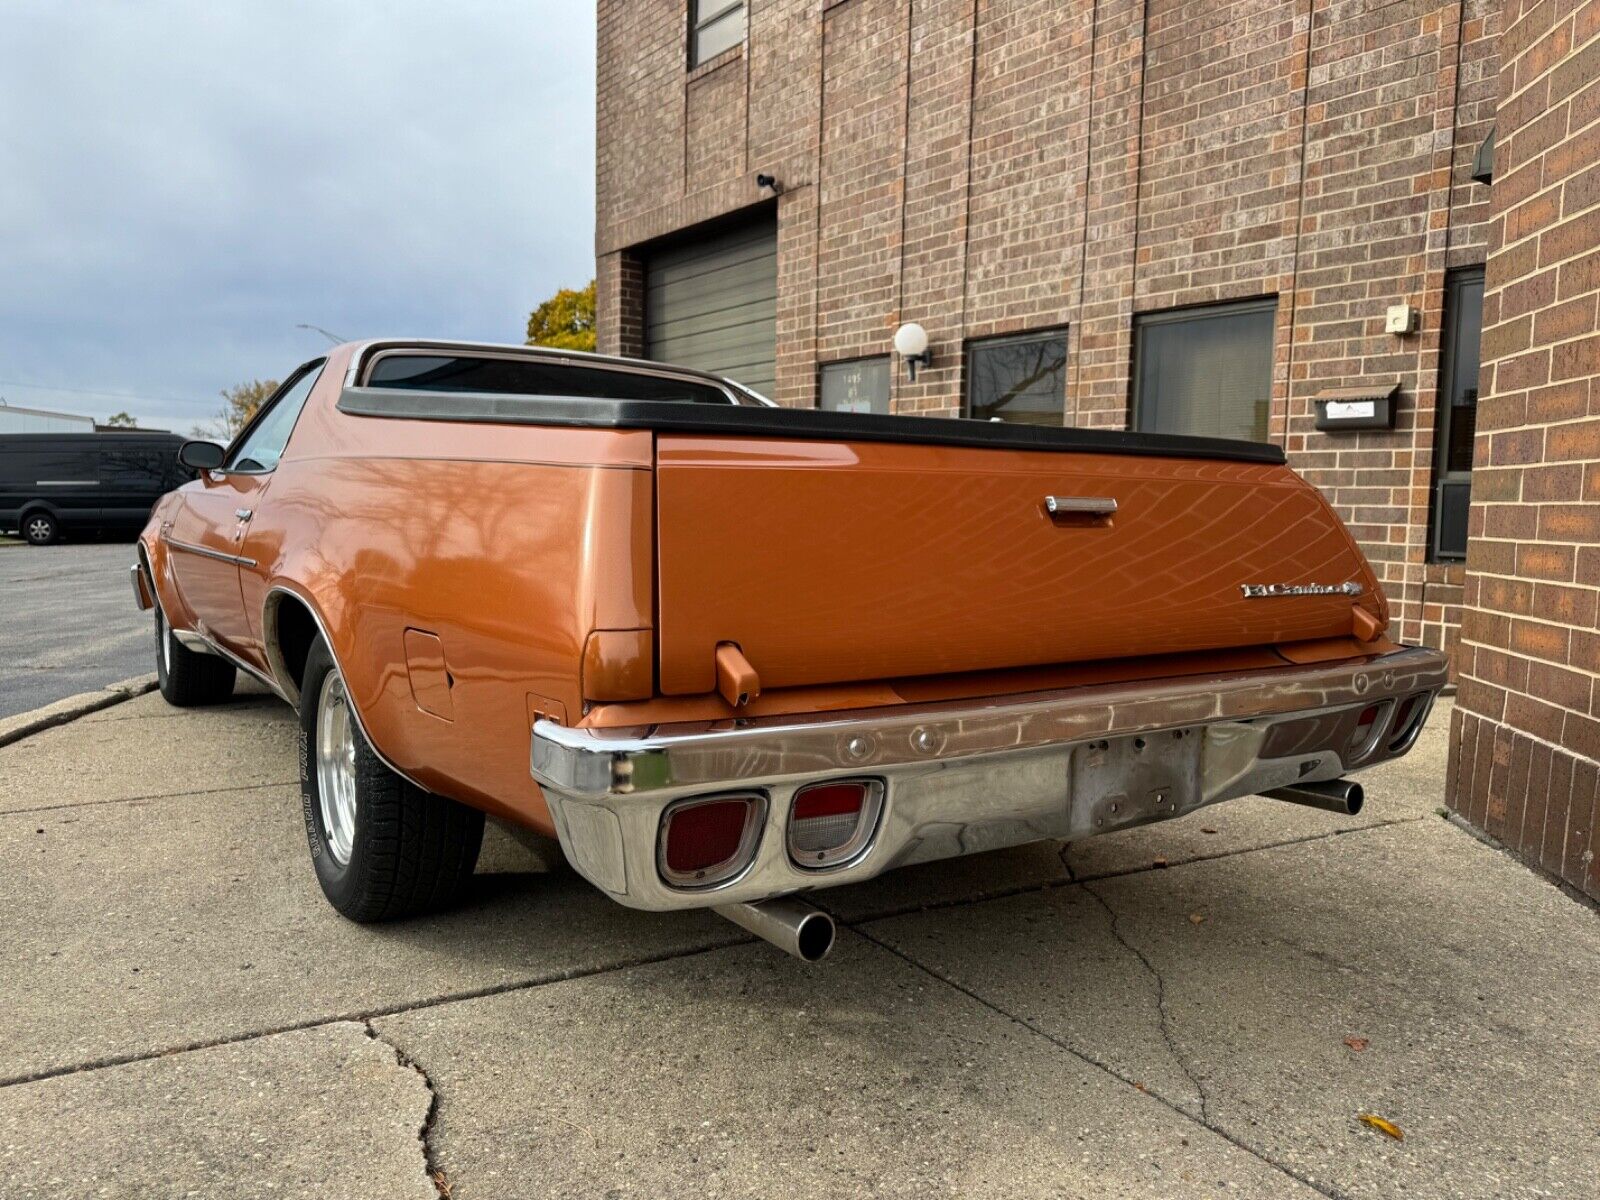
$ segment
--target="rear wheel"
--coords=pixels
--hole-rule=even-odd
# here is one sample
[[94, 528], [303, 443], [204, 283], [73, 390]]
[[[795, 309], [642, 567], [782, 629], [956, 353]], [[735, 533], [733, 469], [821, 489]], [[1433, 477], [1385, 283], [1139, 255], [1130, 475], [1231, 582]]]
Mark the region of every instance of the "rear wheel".
[[26, 540], [32, 545], [41, 546], [51, 544], [59, 540], [60, 532], [59, 521], [51, 514], [44, 511], [35, 511], [28, 514], [22, 522], [22, 531]]
[[389, 769], [370, 747], [358, 723], [342, 677], [320, 635], [311, 646], [301, 686], [301, 781], [303, 816], [315, 872], [326, 897], [342, 915], [359, 922], [373, 922], [440, 910], [458, 898], [473, 872], [482, 842], [484, 819], [482, 812], [419, 788]]
[[174, 635], [158, 602], [155, 606], [155, 627], [157, 647], [157, 678], [162, 697], [170, 704], [180, 707], [204, 706], [224, 702], [232, 696], [237, 672], [233, 664], [218, 656], [187, 649]]

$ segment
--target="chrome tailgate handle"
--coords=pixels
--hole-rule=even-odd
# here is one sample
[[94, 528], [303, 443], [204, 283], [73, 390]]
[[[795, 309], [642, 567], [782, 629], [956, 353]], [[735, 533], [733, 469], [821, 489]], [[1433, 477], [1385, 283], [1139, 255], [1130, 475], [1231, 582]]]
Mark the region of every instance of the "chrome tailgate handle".
[[1045, 510], [1051, 515], [1075, 515], [1110, 516], [1118, 511], [1118, 501], [1112, 497], [1086, 496], [1055, 496], [1051, 495], [1044, 498]]

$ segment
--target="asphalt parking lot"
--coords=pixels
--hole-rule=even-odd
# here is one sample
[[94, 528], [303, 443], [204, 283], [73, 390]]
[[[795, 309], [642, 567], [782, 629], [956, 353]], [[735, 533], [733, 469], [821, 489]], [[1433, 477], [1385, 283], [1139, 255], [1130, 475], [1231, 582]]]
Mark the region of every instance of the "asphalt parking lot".
[[134, 552], [131, 540], [114, 542], [73, 542], [39, 548], [19, 543], [0, 544], [0, 682], [0, 718], [17, 714], [154, 669], [154, 643], [150, 617], [136, 608], [127, 576]]
[[[370, 928], [344, 922], [323, 902], [307, 863], [295, 783], [296, 725], [287, 707], [259, 693], [214, 710], [173, 711], [151, 693], [0, 748], [0, 925], [9, 947], [0, 998], [0, 1192], [7, 1197], [526, 1197], [531, 1196], [1478, 1197], [1593, 1196], [1599, 1175], [1600, 917], [1438, 816], [1448, 712], [1439, 713], [1414, 756], [1369, 775], [1369, 809], [1354, 821], [1258, 798], [1081, 844], [1049, 844], [903, 871], [821, 899], [844, 923], [834, 956], [807, 968], [708, 912], [650, 915], [619, 908], [573, 875], [492, 832], [470, 902], [444, 917]], [[1363, 1123], [1362, 1113], [1393, 1121], [1403, 1142]]]

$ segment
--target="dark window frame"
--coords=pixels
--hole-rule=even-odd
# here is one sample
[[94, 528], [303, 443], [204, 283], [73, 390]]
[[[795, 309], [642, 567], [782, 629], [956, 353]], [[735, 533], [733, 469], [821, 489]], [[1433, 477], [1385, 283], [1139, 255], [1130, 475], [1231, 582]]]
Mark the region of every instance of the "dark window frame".
[[[1429, 514], [1428, 561], [1436, 563], [1459, 563], [1465, 560], [1467, 550], [1443, 549], [1440, 544], [1443, 495], [1446, 485], [1471, 485], [1472, 467], [1464, 471], [1449, 469], [1449, 450], [1456, 417], [1453, 401], [1459, 376], [1460, 341], [1463, 331], [1458, 319], [1463, 310], [1462, 293], [1471, 285], [1484, 286], [1485, 268], [1479, 264], [1450, 269], [1446, 275], [1443, 303], [1443, 323], [1436, 395]], [[1478, 316], [1479, 348], [1475, 357], [1481, 369], [1482, 298], [1480, 293]], [[1478, 391], [1475, 379], [1472, 390]]]
[[[989, 419], [974, 416], [973, 393], [977, 373], [973, 370], [974, 352], [997, 346], [1034, 344], [1059, 340], [1063, 350], [1061, 363], [1062, 387], [1060, 395], [1062, 425], [1066, 424], [1066, 386], [1071, 344], [1068, 325], [1050, 327], [968, 339], [963, 344], [963, 377], [961, 412], [964, 419]], [[1005, 422], [1001, 423], [1026, 424], [1031, 422]]]
[[1128, 415], [1130, 429], [1143, 432], [1157, 432], [1144, 429], [1142, 391], [1144, 366], [1141, 350], [1140, 329], [1152, 325], [1173, 324], [1222, 316], [1259, 312], [1271, 313], [1273, 317], [1273, 333], [1269, 347], [1267, 377], [1269, 413], [1267, 430], [1262, 440], [1270, 439], [1270, 416], [1272, 373], [1276, 358], [1276, 332], [1280, 296], [1273, 294], [1133, 314], [1130, 335], [1131, 370]]
[[686, 58], [688, 69], [692, 70], [729, 52], [748, 38], [748, 10], [745, 15], [745, 28], [739, 40], [709, 55], [700, 55], [698, 44], [699, 35], [708, 27], [738, 9], [748, 9], [747, 0], [688, 0], [686, 17]]

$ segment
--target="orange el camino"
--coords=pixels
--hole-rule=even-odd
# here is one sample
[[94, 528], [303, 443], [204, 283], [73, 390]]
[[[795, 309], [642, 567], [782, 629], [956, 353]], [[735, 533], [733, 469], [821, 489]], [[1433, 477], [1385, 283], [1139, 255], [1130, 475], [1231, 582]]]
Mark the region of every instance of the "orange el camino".
[[728, 380], [662, 364], [521, 347], [392, 340], [344, 345], [296, 370], [229, 447], [190, 441], [180, 457], [199, 477], [160, 499], [140, 537], [132, 576], [140, 605], [154, 611], [160, 691], [175, 706], [223, 701], [243, 669], [299, 709], [304, 820], [315, 875], [335, 908], [360, 922], [423, 912], [448, 904], [474, 870], [486, 815], [557, 838], [574, 869], [621, 903], [649, 910], [709, 906], [805, 959], [827, 953], [833, 923], [799, 897], [905, 865], [1043, 839], [1077, 839], [1256, 793], [1352, 813], [1363, 793], [1346, 775], [1408, 751], [1447, 675], [1442, 654], [1387, 640], [1388, 605], [1370, 567], [1335, 514], [1270, 445], [1160, 435], [782, 409]]

